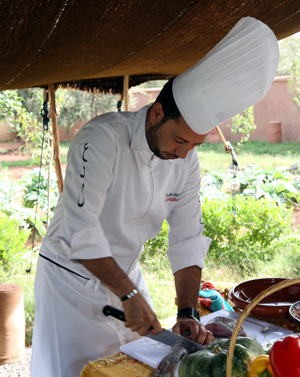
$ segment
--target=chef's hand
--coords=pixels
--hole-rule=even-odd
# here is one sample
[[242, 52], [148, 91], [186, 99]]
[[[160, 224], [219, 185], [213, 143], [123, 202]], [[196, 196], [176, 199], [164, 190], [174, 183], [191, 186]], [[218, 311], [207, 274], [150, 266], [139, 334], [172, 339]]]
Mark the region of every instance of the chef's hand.
[[[159, 333], [162, 329], [160, 324], [155, 314], [150, 307], [146, 301], [140, 293], [122, 303], [126, 320], [125, 326], [133, 331], [138, 332], [139, 336], [144, 336], [146, 332], [151, 332], [149, 333], [155, 334]], [[149, 330], [151, 326], [153, 329]]]
[[[215, 340], [212, 333], [205, 328], [205, 326], [197, 321], [187, 317], [182, 317], [178, 318], [177, 323], [173, 326], [172, 331], [177, 334], [184, 336], [189, 339], [193, 340], [200, 344], [204, 344], [208, 345], [209, 344]], [[186, 334], [191, 334], [189, 335]]]

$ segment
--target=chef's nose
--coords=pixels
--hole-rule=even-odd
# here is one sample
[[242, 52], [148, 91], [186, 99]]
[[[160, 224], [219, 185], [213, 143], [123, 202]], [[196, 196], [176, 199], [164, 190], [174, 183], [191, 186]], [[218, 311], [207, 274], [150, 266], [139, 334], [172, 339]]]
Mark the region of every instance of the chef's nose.
[[183, 159], [186, 158], [187, 155], [191, 148], [189, 148], [189, 144], [187, 143], [183, 143], [179, 145], [178, 146], [176, 150], [176, 154], [177, 154], [179, 158]]

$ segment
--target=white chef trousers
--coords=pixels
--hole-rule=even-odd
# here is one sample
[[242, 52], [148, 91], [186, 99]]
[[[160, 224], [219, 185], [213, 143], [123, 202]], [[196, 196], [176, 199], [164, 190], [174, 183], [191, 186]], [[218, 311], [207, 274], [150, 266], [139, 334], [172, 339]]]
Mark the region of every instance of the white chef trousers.
[[[39, 256], [35, 282], [35, 295], [36, 307], [33, 334], [31, 366], [31, 377], [79, 377], [81, 370], [90, 361], [119, 352], [119, 346], [139, 338], [139, 335], [126, 328], [122, 322], [111, 317], [104, 316], [101, 309], [107, 304], [122, 308], [121, 303], [116, 296], [95, 278], [87, 280], [72, 273], [44, 259]], [[149, 304], [153, 307], [139, 264], [135, 268], [129, 275], [130, 279], [134, 282]]]

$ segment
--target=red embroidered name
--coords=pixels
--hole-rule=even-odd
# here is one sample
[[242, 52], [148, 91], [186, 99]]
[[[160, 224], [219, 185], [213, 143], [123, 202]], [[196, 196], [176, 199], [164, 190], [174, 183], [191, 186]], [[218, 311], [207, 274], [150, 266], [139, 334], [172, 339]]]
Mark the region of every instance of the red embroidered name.
[[171, 192], [173, 193], [166, 194], [166, 197], [165, 202], [171, 201], [172, 202], [177, 202], [179, 197], [179, 193], [175, 193]]

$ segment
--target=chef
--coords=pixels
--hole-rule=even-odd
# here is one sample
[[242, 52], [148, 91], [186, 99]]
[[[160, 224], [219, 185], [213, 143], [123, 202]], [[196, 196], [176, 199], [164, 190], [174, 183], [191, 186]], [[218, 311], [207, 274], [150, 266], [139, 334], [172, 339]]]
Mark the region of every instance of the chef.
[[[35, 285], [36, 310], [34, 323], [31, 368], [31, 377], [78, 377], [84, 365], [91, 360], [117, 353], [121, 345], [143, 336], [152, 327], [151, 332], [157, 333], [161, 330], [138, 262], [145, 242], [158, 234], [165, 218], [169, 225], [169, 247], [167, 252], [174, 276], [178, 305], [178, 320], [172, 331], [181, 334], [190, 329], [190, 338], [202, 344], [208, 344], [215, 338], [201, 324], [196, 309], [202, 269], [211, 240], [204, 236], [199, 194], [200, 184], [200, 167], [195, 147], [203, 143], [209, 131], [219, 124], [262, 99], [271, 86], [278, 65], [278, 44], [273, 32], [264, 24], [252, 18], [242, 18], [223, 40], [196, 65], [166, 84], [154, 104], [147, 106], [136, 112], [109, 113], [98, 116], [87, 123], [77, 134], [69, 147], [64, 189], [60, 196], [50, 225], [41, 246], [37, 266]], [[103, 315], [102, 309], [107, 304], [124, 309], [126, 319], [125, 323]]]

